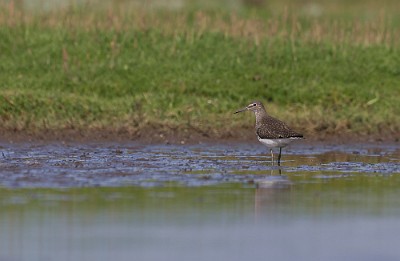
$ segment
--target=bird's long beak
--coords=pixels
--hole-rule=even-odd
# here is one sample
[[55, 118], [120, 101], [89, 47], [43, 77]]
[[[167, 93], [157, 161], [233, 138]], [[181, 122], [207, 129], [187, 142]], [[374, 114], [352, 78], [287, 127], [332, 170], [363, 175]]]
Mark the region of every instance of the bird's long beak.
[[239, 110], [234, 113], [234, 114], [246, 111], [247, 109], [247, 107], [244, 108]]

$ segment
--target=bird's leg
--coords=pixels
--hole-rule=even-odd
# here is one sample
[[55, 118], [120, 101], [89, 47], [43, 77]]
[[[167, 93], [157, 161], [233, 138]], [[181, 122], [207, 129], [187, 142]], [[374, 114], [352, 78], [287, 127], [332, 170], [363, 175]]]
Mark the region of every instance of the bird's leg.
[[281, 152], [282, 148], [280, 147], [279, 146], [279, 150], [278, 161], [278, 166], [280, 166]]
[[271, 148], [270, 150], [272, 161], [272, 165], [274, 165], [274, 158], [273, 151]]

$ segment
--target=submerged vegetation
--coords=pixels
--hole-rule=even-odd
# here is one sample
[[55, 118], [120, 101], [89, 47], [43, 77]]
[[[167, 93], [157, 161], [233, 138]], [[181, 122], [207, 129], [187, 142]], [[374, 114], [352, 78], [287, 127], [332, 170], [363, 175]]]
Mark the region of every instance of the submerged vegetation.
[[349, 3], [339, 1], [333, 6], [323, 1], [317, 7], [285, 4], [279, 5], [273, 1], [268, 5], [256, 0], [257, 8], [247, 7], [236, 9], [185, 7], [177, 10], [152, 8], [124, 3], [94, 8], [95, 4], [72, 6], [43, 11], [24, 9], [11, 1], [2, 4], [0, 14], [0, 118], [2, 130], [38, 132], [68, 129], [84, 130], [125, 130], [133, 135], [155, 124], [162, 129], [186, 131], [190, 129], [216, 136], [235, 135], [234, 127], [251, 127], [249, 116], [233, 117], [232, 112], [255, 99], [264, 100], [270, 113], [286, 121], [295, 128], [308, 133], [396, 134], [400, 132], [400, 17], [391, 11], [398, 2], [389, 0], [381, 9], [373, 2], [349, 9]]

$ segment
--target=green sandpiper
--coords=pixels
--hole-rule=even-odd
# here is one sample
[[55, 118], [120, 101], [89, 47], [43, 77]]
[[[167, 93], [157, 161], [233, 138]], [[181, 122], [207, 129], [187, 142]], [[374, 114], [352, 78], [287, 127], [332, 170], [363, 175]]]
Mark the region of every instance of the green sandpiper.
[[262, 103], [258, 101], [254, 101], [244, 108], [235, 112], [235, 114], [241, 112], [248, 110], [254, 112], [256, 120], [255, 130], [258, 140], [263, 144], [270, 148], [271, 155], [272, 159], [272, 164], [274, 161], [274, 157], [272, 148], [279, 147], [278, 166], [280, 166], [281, 152], [282, 148], [285, 147], [293, 141], [295, 140], [304, 139], [303, 135], [294, 131], [287, 126], [287, 124], [271, 116], [266, 112], [265, 108]]

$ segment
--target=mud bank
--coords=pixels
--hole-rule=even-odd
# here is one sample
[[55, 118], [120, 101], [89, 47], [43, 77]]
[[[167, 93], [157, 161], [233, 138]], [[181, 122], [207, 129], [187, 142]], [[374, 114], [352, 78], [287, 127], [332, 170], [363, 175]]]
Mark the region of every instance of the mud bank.
[[[213, 130], [205, 131], [192, 128], [170, 128], [163, 126], [152, 126], [140, 130], [126, 129], [66, 129], [37, 131], [25, 130], [0, 130], [0, 142], [20, 143], [29, 142], [122, 142], [133, 141], [145, 144], [188, 144], [211, 143], [252, 142], [256, 142], [256, 140], [253, 128], [239, 128], [228, 130]], [[313, 133], [304, 133], [307, 143], [314, 142], [319, 142], [339, 144], [366, 142], [373, 142], [396, 143], [400, 142], [400, 133], [388, 132], [375, 133], [331, 132], [317, 132]]]

